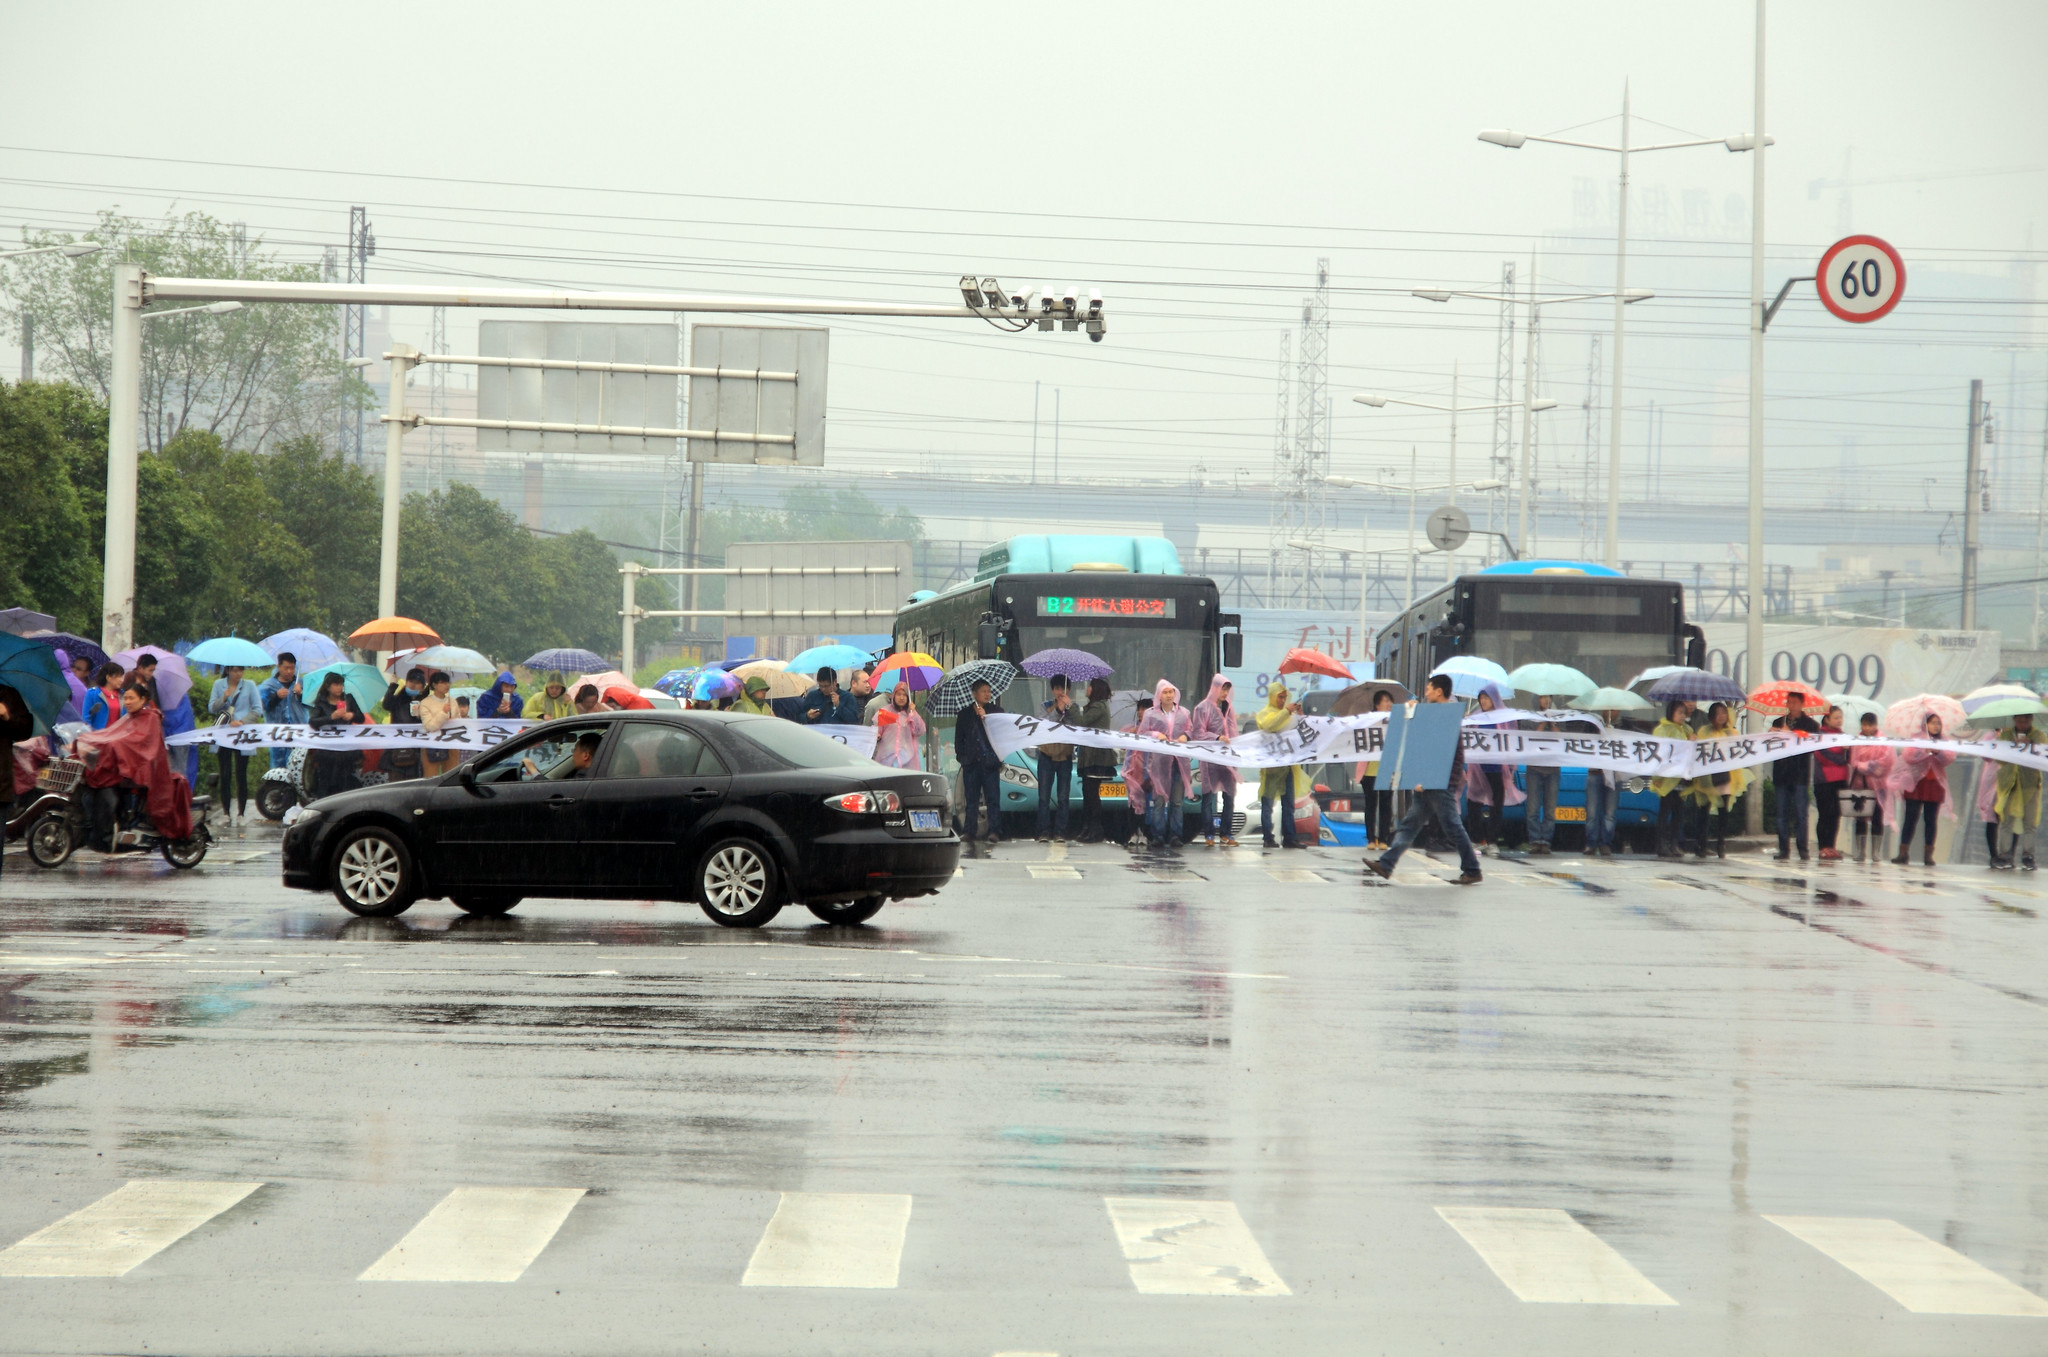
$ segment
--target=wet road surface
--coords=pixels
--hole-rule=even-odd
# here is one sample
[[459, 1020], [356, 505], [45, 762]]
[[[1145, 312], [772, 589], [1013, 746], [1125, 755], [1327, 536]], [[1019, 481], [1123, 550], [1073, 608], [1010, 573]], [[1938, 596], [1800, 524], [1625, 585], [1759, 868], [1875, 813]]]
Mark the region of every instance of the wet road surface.
[[828, 928], [795, 909], [758, 934], [717, 929], [691, 906], [538, 901], [491, 921], [431, 901], [392, 921], [351, 920], [327, 897], [281, 890], [268, 828], [225, 839], [197, 872], [85, 854], [50, 874], [11, 851], [0, 886], [0, 1349], [10, 1352], [325, 1353], [2039, 1353], [2048, 1350], [2047, 880], [1971, 869], [1489, 859], [1483, 886], [1452, 888], [1455, 863], [1411, 855], [1392, 885], [1362, 882], [1355, 852], [1186, 851], [1168, 860], [1108, 848], [1006, 844], [935, 899], [890, 906], [867, 928]]

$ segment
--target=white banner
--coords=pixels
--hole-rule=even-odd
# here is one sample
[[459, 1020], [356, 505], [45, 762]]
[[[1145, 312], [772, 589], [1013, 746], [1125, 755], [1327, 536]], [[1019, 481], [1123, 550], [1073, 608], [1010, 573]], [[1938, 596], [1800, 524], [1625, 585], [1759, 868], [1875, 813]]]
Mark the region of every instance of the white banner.
[[844, 745], [864, 757], [872, 759], [877, 746], [879, 730], [871, 726], [851, 726], [836, 724], [823, 725], [810, 725], [806, 728]]
[[537, 723], [519, 720], [474, 720], [449, 722], [438, 731], [429, 732], [419, 725], [348, 725], [317, 728], [301, 724], [276, 724], [218, 725], [170, 736], [165, 743], [172, 748], [208, 743], [233, 750], [280, 746], [351, 752], [390, 748], [435, 748], [479, 751], [496, 747]]

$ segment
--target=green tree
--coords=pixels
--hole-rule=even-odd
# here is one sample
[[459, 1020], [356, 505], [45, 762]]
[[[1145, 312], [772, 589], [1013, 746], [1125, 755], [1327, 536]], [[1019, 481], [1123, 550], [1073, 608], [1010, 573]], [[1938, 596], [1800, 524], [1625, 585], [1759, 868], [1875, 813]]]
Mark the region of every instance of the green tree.
[[586, 529], [562, 536], [542, 539], [536, 544], [539, 566], [550, 574], [552, 582], [548, 621], [552, 631], [545, 644], [583, 648], [607, 655], [620, 643], [620, 622], [618, 612], [621, 596], [618, 555]]
[[[369, 389], [339, 364], [333, 311], [325, 306], [258, 304], [224, 316], [198, 314], [150, 322], [142, 328], [141, 425], [144, 445], [159, 450], [187, 427], [214, 433], [230, 446], [258, 451], [280, 438], [338, 426], [341, 401], [362, 401]], [[154, 225], [103, 210], [98, 225], [83, 237], [107, 246], [101, 253], [74, 260], [51, 254], [17, 259], [4, 277], [5, 316], [17, 337], [25, 321], [32, 322], [37, 350], [66, 378], [106, 399], [111, 372], [110, 335], [114, 268], [120, 263], [137, 263], [159, 276], [309, 281], [318, 278], [313, 264], [284, 264], [255, 242], [241, 250], [223, 223], [197, 212]], [[72, 243], [68, 233], [24, 232], [25, 246]]]
[[172, 439], [160, 455], [198, 496], [217, 526], [211, 587], [206, 595], [194, 601], [197, 624], [208, 636], [232, 633], [253, 639], [303, 622], [313, 611], [316, 595], [312, 555], [286, 528], [279, 503], [268, 489], [258, 456], [230, 449], [216, 435], [189, 428]]
[[381, 534], [381, 489], [372, 475], [308, 435], [283, 440], [274, 453], [254, 460], [274, 504], [282, 530], [308, 553], [316, 586], [301, 620], [285, 625], [305, 625], [340, 637], [374, 617]]
[[0, 531], [0, 606], [25, 606], [54, 614], [61, 629], [96, 637], [99, 631], [101, 573], [87, 512], [74, 484], [65, 426], [54, 407], [59, 403], [42, 383], [0, 386], [0, 495], [6, 506], [4, 531]]

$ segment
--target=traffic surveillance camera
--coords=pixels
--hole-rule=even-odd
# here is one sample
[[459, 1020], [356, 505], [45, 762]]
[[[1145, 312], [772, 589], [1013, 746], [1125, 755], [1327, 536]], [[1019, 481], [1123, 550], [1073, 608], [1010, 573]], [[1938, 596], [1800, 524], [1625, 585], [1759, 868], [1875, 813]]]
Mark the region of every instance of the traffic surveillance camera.
[[1091, 316], [1099, 315], [1102, 311], [1103, 301], [1100, 290], [1091, 288], [1089, 292], [1089, 300], [1088, 311]]
[[1029, 297], [1024, 291], [1011, 291], [1010, 296], [1010, 303], [1013, 308], [1019, 310], [1027, 309]]
[[1039, 294], [1041, 311], [1049, 315], [1060, 305], [1054, 294], [1052, 283], [1047, 283], [1041, 286]]
[[1103, 339], [1106, 327], [1104, 320], [1099, 312], [1091, 312], [1087, 322], [1087, 329], [1091, 342], [1099, 342]]
[[1064, 293], [1062, 299], [1062, 308], [1069, 317], [1076, 314], [1078, 307], [1078, 289], [1073, 286], [1069, 286]]
[[983, 305], [983, 295], [974, 276], [969, 275], [960, 277], [959, 285], [966, 307], [978, 309]]
[[981, 285], [981, 289], [985, 296], [987, 304], [993, 308], [1000, 309], [1004, 302], [1004, 294], [1001, 284], [995, 278], [983, 278]]

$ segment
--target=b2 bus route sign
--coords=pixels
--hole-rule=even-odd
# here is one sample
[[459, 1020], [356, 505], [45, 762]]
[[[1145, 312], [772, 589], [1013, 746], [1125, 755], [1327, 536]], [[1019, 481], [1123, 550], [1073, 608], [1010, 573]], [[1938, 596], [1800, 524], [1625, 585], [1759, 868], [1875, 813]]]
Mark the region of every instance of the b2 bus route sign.
[[1904, 263], [1897, 251], [1884, 240], [1870, 235], [1851, 235], [1831, 245], [1822, 257], [1816, 274], [1817, 291], [1824, 306], [1839, 319], [1854, 323], [1869, 323], [1890, 314], [1903, 296], [1905, 277]]

